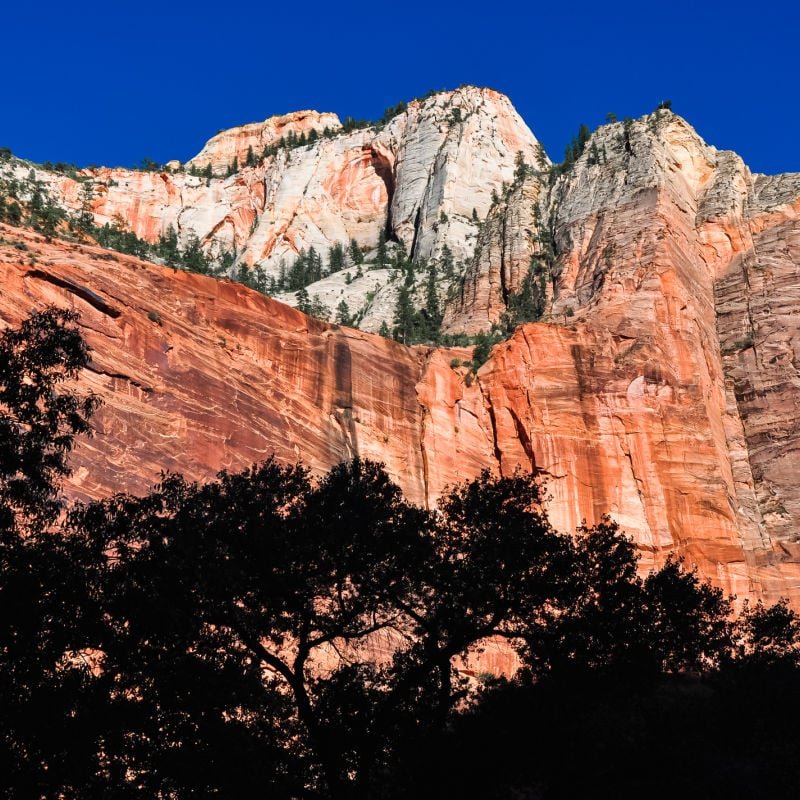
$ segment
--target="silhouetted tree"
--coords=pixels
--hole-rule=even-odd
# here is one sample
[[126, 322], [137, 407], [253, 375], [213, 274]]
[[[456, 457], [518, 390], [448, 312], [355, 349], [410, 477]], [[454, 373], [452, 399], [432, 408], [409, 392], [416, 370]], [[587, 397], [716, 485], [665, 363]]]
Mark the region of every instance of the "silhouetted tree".
[[98, 769], [96, 733], [93, 729], [91, 676], [81, 652], [89, 640], [95, 615], [91, 614], [92, 600], [84, 589], [82, 543], [68, 540], [51, 529], [61, 507], [59, 495], [60, 480], [70, 473], [67, 460], [75, 435], [89, 432], [89, 420], [99, 401], [94, 395], [81, 396], [65, 387], [88, 362], [88, 349], [73, 324], [77, 317], [73, 313], [50, 308], [33, 314], [17, 328], [8, 328], [0, 334], [0, 719], [0, 766], [4, 797], [56, 797], [74, 793], [90, 786]]
[[[357, 460], [340, 465], [315, 482], [301, 466], [281, 466], [274, 460], [201, 486], [170, 474], [146, 497], [118, 496], [76, 508], [59, 521], [58, 487], [75, 434], [85, 432], [97, 401], [62, 388], [88, 360], [72, 315], [51, 309], [0, 335], [0, 762], [4, 797], [160, 797], [395, 798], [415, 796], [550, 797], [701, 796], [795, 796], [800, 781], [796, 763], [800, 622], [786, 604], [747, 606], [736, 621], [724, 596], [673, 559], [641, 578], [635, 546], [609, 518], [569, 536], [553, 530], [542, 504], [542, 487], [528, 475], [494, 477], [487, 473], [447, 491], [435, 510], [410, 505], [379, 464]], [[478, 677], [478, 692], [457, 666], [491, 639], [517, 649], [524, 668], [512, 679]], [[663, 770], [654, 789], [652, 752], [681, 768]], [[574, 768], [562, 769], [565, 741]]]

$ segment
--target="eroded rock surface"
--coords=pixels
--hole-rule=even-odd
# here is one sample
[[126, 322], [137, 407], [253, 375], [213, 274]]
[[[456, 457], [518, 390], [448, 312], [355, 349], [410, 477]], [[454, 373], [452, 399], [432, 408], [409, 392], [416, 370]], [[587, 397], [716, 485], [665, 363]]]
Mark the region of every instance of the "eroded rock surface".
[[[106, 398], [96, 438], [79, 446], [71, 494], [91, 498], [116, 490], [145, 491], [164, 467], [201, 479], [275, 455], [286, 462], [301, 459], [317, 471], [356, 454], [381, 461], [414, 502], [433, 504], [447, 485], [490, 470], [537, 469], [548, 481], [551, 517], [564, 531], [609, 512], [635, 538], [647, 566], [677, 552], [730, 593], [800, 602], [800, 453], [798, 348], [800, 236], [800, 176], [753, 176], [737, 155], [707, 146], [686, 122], [669, 112], [599, 128], [572, 169], [551, 181], [533, 137], [504, 97], [470, 87], [415, 103], [381, 129], [358, 130], [270, 156], [263, 163], [224, 180], [179, 174], [109, 172], [93, 208], [101, 220], [119, 216], [144, 237], [157, 237], [169, 223], [240, 247], [240, 258], [274, 267], [294, 252], [352, 238], [370, 247], [385, 229], [418, 258], [435, 257], [446, 243], [462, 261], [476, 248], [456, 300], [445, 309], [446, 329], [476, 333], [500, 321], [535, 258], [543, 271], [544, 316], [518, 329], [474, 375], [459, 362], [470, 359], [470, 350], [407, 348], [361, 331], [325, 324], [235, 284], [158, 267], [96, 248], [51, 243], [13, 228], [3, 228], [1, 318], [12, 323], [40, 304], [55, 302], [78, 309], [95, 356], [84, 381]], [[367, 309], [362, 324], [375, 331], [391, 312], [394, 288], [387, 270], [365, 270], [360, 278], [338, 272], [315, 285], [330, 307], [343, 300]], [[80, 204], [80, 194], [69, 178], [50, 178], [67, 203]], [[244, 147], [250, 133], [230, 136], [234, 149]], [[11, 246], [22, 237], [30, 250]]]
[[[595, 329], [582, 319], [569, 326], [541, 323], [522, 326], [473, 377], [451, 362], [469, 357], [469, 350], [408, 348], [367, 333], [323, 323], [236, 284], [163, 268], [95, 248], [46, 241], [17, 229], [2, 228], [4, 238], [26, 243], [25, 256], [8, 242], [0, 246], [4, 291], [0, 300], [0, 318], [13, 324], [35, 307], [54, 302], [80, 311], [85, 335], [93, 349], [92, 363], [82, 382], [106, 400], [96, 419], [97, 435], [76, 448], [70, 495], [95, 498], [119, 490], [144, 492], [165, 468], [204, 480], [221, 468], [239, 469], [275, 453], [283, 462], [302, 460], [318, 472], [356, 454], [382, 461], [412, 501], [433, 504], [448, 484], [473, 477], [484, 467], [507, 473], [519, 466], [538, 469], [547, 478], [552, 519], [563, 530], [610, 512], [636, 540], [647, 564], [659, 562], [670, 552], [681, 554], [724, 588], [740, 595], [798, 598], [795, 554], [783, 544], [786, 527], [777, 529], [761, 514], [760, 481], [769, 480], [772, 459], [764, 458], [764, 475], [749, 484], [743, 476], [758, 417], [740, 416], [720, 365], [699, 363], [703, 329], [669, 270], [658, 280], [651, 277], [650, 316], [663, 317], [688, 340], [684, 349], [665, 354], [657, 339]], [[792, 451], [785, 440], [777, 450], [791, 469]]]
[[[457, 259], [471, 258], [480, 221], [489, 211], [493, 194], [512, 181], [518, 152], [531, 164], [537, 152], [537, 140], [505, 96], [491, 90], [468, 86], [409, 103], [408, 109], [384, 125], [342, 133], [336, 115], [303, 111], [220, 132], [185, 167], [201, 171], [210, 164], [214, 177], [206, 178], [184, 172], [143, 172], [120, 169], [103, 169], [84, 173], [95, 183], [96, 197], [91, 207], [98, 224], [117, 221], [151, 243], [173, 226], [184, 244], [194, 235], [212, 251], [235, 250], [240, 264], [261, 264], [268, 274], [278, 276], [280, 262], [290, 265], [300, 251], [313, 247], [325, 256], [331, 245], [355, 240], [363, 247], [374, 247], [382, 231], [402, 244], [415, 259], [436, 256], [447, 243]], [[80, 208], [80, 186], [74, 181], [36, 171], [67, 208]], [[321, 135], [315, 142], [261, 157], [263, 150], [289, 134], [308, 134], [312, 129]], [[250, 147], [260, 162], [254, 167], [244, 167]], [[235, 175], [223, 177], [235, 157], [240, 168]], [[337, 134], [331, 138], [321, 137], [325, 129]]]

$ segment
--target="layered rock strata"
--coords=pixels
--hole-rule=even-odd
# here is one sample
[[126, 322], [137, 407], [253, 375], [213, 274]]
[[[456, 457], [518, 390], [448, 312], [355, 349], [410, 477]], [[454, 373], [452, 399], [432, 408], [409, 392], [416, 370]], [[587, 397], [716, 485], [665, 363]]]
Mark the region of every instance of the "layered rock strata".
[[[92, 181], [96, 192], [91, 208], [98, 224], [117, 222], [151, 243], [174, 227], [183, 245], [195, 236], [212, 252], [235, 250], [239, 263], [262, 266], [268, 274], [278, 276], [281, 262], [289, 266], [300, 251], [313, 247], [325, 256], [332, 245], [354, 239], [363, 247], [374, 247], [381, 233], [401, 243], [414, 258], [432, 258], [447, 244], [457, 260], [471, 258], [480, 221], [489, 211], [493, 194], [512, 181], [518, 153], [531, 164], [539, 151], [536, 139], [506, 97], [489, 89], [466, 87], [415, 101], [386, 124], [343, 133], [337, 115], [304, 111], [220, 132], [185, 167], [190, 171], [212, 166], [213, 178], [172, 171], [144, 172], [121, 169], [86, 170], [83, 177]], [[78, 182], [36, 169], [36, 173], [67, 208], [78, 210], [82, 201]], [[320, 136], [314, 142], [261, 156], [264, 150], [290, 134], [307, 134], [314, 129]], [[222, 178], [235, 157], [240, 168], [236, 174]], [[251, 149], [260, 163], [246, 168], [247, 153]], [[28, 166], [20, 166], [18, 178], [27, 173]], [[321, 136], [327, 127], [332, 138]]]
[[[2, 228], [0, 318], [13, 324], [34, 308], [52, 302], [78, 310], [93, 354], [82, 383], [106, 400], [96, 419], [97, 435], [76, 448], [70, 495], [95, 498], [119, 490], [144, 492], [166, 468], [203, 480], [222, 468], [238, 469], [274, 454], [285, 463], [300, 459], [317, 472], [355, 454], [382, 461], [412, 501], [431, 505], [449, 483], [473, 477], [484, 467], [507, 473], [520, 466], [539, 470], [548, 481], [552, 521], [563, 530], [610, 512], [635, 538], [647, 564], [659, 562], [671, 551], [684, 556], [722, 587], [743, 596], [800, 598], [797, 555], [785, 543], [786, 524], [777, 529], [762, 511], [765, 480], [774, 491], [788, 491], [784, 470], [791, 467], [791, 383], [780, 377], [770, 379], [787, 403], [770, 412], [782, 417], [786, 435], [750, 457], [750, 446], [765, 420], [756, 397], [728, 383], [715, 353], [713, 314], [686, 291], [676, 274], [677, 249], [657, 273], [642, 274], [632, 302], [609, 305], [603, 329], [578, 316], [568, 324], [528, 324], [499, 346], [475, 378], [452, 360], [469, 358], [469, 350], [408, 348], [367, 333], [320, 322], [236, 284], [163, 268], [95, 248], [46, 241], [18, 229]], [[751, 416], [738, 410], [742, 402], [755, 403]], [[680, 333], [667, 341], [660, 325]], [[785, 515], [794, 513], [793, 498], [786, 498]]]
[[[535, 261], [545, 308], [542, 320], [519, 328], [475, 374], [462, 365], [471, 351], [405, 347], [365, 333], [320, 322], [235, 284], [166, 269], [94, 248], [46, 241], [13, 228], [3, 228], [1, 319], [14, 323], [32, 308], [52, 301], [78, 309], [95, 356], [83, 381], [108, 401], [98, 417], [98, 436], [78, 449], [70, 492], [76, 497], [99, 497], [113, 490], [145, 491], [164, 467], [200, 479], [276, 454], [283, 462], [301, 459], [318, 472], [353, 454], [383, 461], [411, 500], [432, 505], [448, 484], [491, 470], [535, 469], [547, 479], [552, 520], [565, 531], [610, 512], [636, 540], [647, 566], [679, 553], [730, 593], [800, 601], [800, 487], [797, 266], [800, 262], [800, 176], [753, 176], [738, 156], [707, 146], [687, 123], [668, 111], [598, 129], [573, 168], [551, 177], [534, 138], [504, 96], [469, 87], [416, 102], [381, 128], [355, 130], [267, 156], [261, 164], [222, 180], [179, 173], [95, 171], [97, 221], [115, 220], [154, 241], [171, 224], [272, 270], [301, 250], [351, 239], [372, 247], [383, 230], [420, 260], [438, 256], [446, 243], [468, 267], [455, 300], [444, 309], [447, 331], [477, 333], [501, 321]], [[362, 325], [375, 331], [392, 313], [395, 288], [389, 270], [367, 270], [358, 278], [337, 272], [315, 286], [331, 308], [341, 299], [364, 310]], [[229, 156], [272, 143], [290, 123], [311, 131], [324, 118], [303, 113], [219, 134], [195, 161], [218, 170]], [[52, 192], [71, 208], [81, 207], [81, 186], [67, 178], [45, 174]]]

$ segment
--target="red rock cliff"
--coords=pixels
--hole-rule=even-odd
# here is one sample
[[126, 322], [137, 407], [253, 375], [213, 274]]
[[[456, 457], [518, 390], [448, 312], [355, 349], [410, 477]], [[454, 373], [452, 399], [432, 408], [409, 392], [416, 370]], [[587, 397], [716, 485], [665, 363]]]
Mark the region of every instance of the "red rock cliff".
[[[356, 454], [381, 460], [413, 501], [433, 503], [446, 484], [475, 475], [483, 466], [503, 471], [534, 466], [548, 475], [553, 520], [563, 529], [610, 511], [636, 539], [648, 563], [677, 551], [727, 590], [772, 598], [787, 594], [798, 600], [796, 554], [758, 517], [759, 487], [743, 475], [750, 461], [748, 435], [717, 362], [707, 360], [713, 334], [673, 266], [642, 275], [631, 303], [609, 304], [603, 328], [579, 317], [570, 324], [529, 324], [496, 349], [473, 383], [449, 363], [466, 352], [409, 348], [363, 332], [322, 323], [234, 283], [174, 271], [95, 248], [46, 241], [34, 235], [2, 227], [0, 318], [13, 324], [35, 307], [51, 302], [77, 309], [94, 354], [82, 382], [106, 400], [96, 419], [97, 435], [76, 448], [70, 495], [96, 498], [115, 490], [145, 491], [165, 468], [202, 480], [222, 468], [238, 469], [274, 453], [285, 462], [300, 459], [317, 471]], [[789, 411], [784, 442], [771, 444], [773, 457], [791, 460]], [[788, 409], [794, 389], [781, 382], [779, 366], [775, 378]], [[667, 339], [658, 337], [664, 328], [679, 332]], [[28, 248], [24, 253], [10, 244], [22, 239]]]

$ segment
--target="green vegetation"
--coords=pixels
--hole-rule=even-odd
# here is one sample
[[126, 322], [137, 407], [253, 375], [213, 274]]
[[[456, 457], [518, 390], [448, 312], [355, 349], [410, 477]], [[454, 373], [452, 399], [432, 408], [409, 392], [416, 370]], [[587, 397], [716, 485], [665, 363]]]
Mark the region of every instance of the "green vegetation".
[[35, 170], [30, 169], [26, 178], [19, 181], [12, 173], [0, 175], [0, 221], [15, 225], [25, 225], [43, 234], [48, 238], [52, 238], [67, 219], [66, 212], [51, 199], [44, 183], [37, 178]]
[[[299, 135], [291, 129], [286, 136], [282, 136], [277, 142], [265, 146], [261, 154], [261, 159], [274, 156], [281, 151], [289, 151], [301, 147], [305, 147], [313, 143], [319, 139], [320, 135], [316, 129], [310, 129], [308, 136], [303, 130]], [[336, 134], [326, 127], [322, 134], [324, 138], [331, 138]]]
[[387, 239], [385, 231], [381, 230], [379, 234], [376, 257], [378, 264], [384, 265], [388, 263]]
[[623, 131], [620, 138], [621, 143], [626, 153], [632, 155], [633, 153], [631, 137], [633, 126], [633, 120], [627, 116], [623, 121]]
[[531, 260], [529, 271], [517, 292], [508, 294], [507, 303], [507, 310], [503, 321], [507, 331], [512, 332], [518, 325], [528, 322], [538, 321], [543, 316], [546, 305], [546, 294], [547, 268], [541, 257], [534, 256]]
[[[289, 151], [301, 147], [305, 147], [312, 144], [321, 138], [331, 138], [357, 130], [369, 128], [382, 128], [397, 116], [405, 112], [408, 107], [408, 102], [402, 101], [395, 105], [388, 107], [378, 120], [357, 119], [350, 116], [345, 117], [340, 128], [335, 130], [325, 127], [322, 132], [312, 129], [307, 133], [291, 131], [276, 142], [265, 146], [260, 154], [255, 154], [251, 146], [248, 150], [244, 165], [251, 168], [267, 158], [276, 156], [280, 151]], [[227, 177], [237, 173], [239, 169], [238, 159], [234, 159], [225, 172]], [[426, 99], [437, 92], [431, 91], [419, 99]]]
[[295, 291], [303, 288], [321, 279], [323, 272], [322, 259], [314, 247], [310, 247], [308, 251], [301, 250], [297, 258], [288, 271], [285, 282], [285, 286], [278, 286], [282, 290]]
[[579, 128], [578, 133], [567, 146], [565, 150], [564, 160], [560, 164], [554, 165], [551, 169], [551, 177], [555, 178], [570, 171], [582, 154], [591, 136], [590, 130], [585, 124], [581, 124]]
[[[29, 227], [49, 237], [58, 236], [81, 239], [88, 237], [104, 247], [141, 258], [161, 261], [169, 266], [215, 277], [227, 276], [236, 258], [233, 252], [223, 252], [216, 258], [210, 257], [197, 237], [190, 237], [184, 246], [180, 247], [178, 236], [173, 226], [169, 226], [166, 233], [154, 244], [145, 241], [129, 230], [121, 218], [102, 225], [95, 224], [92, 210], [95, 188], [91, 181], [83, 181], [80, 190], [80, 209], [70, 215], [52, 200], [43, 182], [36, 177], [35, 171], [31, 169], [26, 179], [20, 181], [8, 175], [0, 175], [0, 221], [13, 225]], [[266, 293], [271, 286], [260, 266], [252, 270], [243, 265], [234, 278], [251, 288]]]
[[[438, 344], [441, 339], [442, 312], [438, 294], [438, 271], [435, 262], [414, 264], [402, 250], [398, 250], [393, 264], [402, 280], [399, 287], [393, 320], [392, 338], [404, 344], [414, 344], [419, 343]], [[420, 309], [415, 309], [414, 302], [417, 268], [426, 274], [424, 306]]]
[[344, 268], [346, 263], [344, 246], [341, 243], [337, 242], [329, 248], [328, 269], [329, 274], [341, 271]]
[[341, 300], [337, 308], [335, 320], [337, 324], [348, 326], [352, 326], [355, 321], [345, 300]]
[[[274, 459], [202, 485], [168, 473], [145, 498], [120, 495], [63, 510], [58, 498], [75, 438], [87, 432], [99, 401], [70, 387], [90, 356], [70, 313], [49, 309], [0, 334], [0, 597], [7, 598], [0, 623], [0, 748], [4, 796], [26, 798], [313, 798], [317, 800], [399, 800], [411, 797], [519, 798], [728, 797], [794, 797], [799, 793], [800, 620], [786, 603], [748, 605], [735, 615], [730, 600], [672, 556], [645, 576], [634, 545], [609, 517], [564, 534], [552, 528], [544, 502], [546, 488], [528, 475], [481, 476], [448, 490], [433, 510], [410, 504], [379, 464], [353, 459], [314, 481], [305, 467], [280, 465]], [[472, 682], [458, 667], [491, 639], [502, 641], [522, 666], [515, 676], [497, 677], [482, 670]], [[374, 639], [393, 642], [395, 653], [376, 664]], [[654, 790], [653, 753], [660, 764]]]

